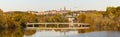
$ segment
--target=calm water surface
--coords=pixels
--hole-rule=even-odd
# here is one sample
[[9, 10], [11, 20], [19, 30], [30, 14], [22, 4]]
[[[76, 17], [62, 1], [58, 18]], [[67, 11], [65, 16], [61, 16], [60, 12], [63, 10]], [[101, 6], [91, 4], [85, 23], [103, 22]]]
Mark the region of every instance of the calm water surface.
[[61, 32], [57, 32], [53, 30], [48, 31], [42, 30], [44, 31], [36, 31], [36, 33], [32, 35], [26, 36], [28, 35], [24, 35], [24, 37], [120, 37], [120, 32], [114, 31], [115, 32], [111, 31], [103, 31], [95, 32], [83, 33], [79, 34], [81, 33], [78, 33], [78, 31], [73, 31]]
[[44, 31], [37, 31], [35, 34], [28, 36], [25, 35], [24, 37], [58, 37], [62, 36], [60, 37], [64, 36], [77, 35], [78, 34], [77, 31], [73, 31], [63, 32], [57, 32], [53, 30], [49, 31], [42, 30]]
[[21, 29], [17, 28], [19, 29], [8, 29], [0, 30], [0, 37], [120, 37], [120, 32], [116, 31], [112, 32], [114, 31], [102, 31], [96, 32], [82, 33], [78, 33], [78, 31], [74, 30], [69, 31], [71, 30], [60, 30], [62, 31], [58, 30], [34, 30], [30, 29], [32, 30], [28, 30], [24, 29], [26, 30]]

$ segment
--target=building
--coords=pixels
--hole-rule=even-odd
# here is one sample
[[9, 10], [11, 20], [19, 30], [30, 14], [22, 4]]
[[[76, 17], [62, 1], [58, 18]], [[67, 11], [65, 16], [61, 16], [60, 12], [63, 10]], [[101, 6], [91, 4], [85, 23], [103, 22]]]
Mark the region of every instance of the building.
[[42, 15], [51, 14], [61, 14], [65, 13], [70, 12], [70, 10], [66, 10], [66, 7], [64, 7], [64, 10], [52, 10], [40, 12], [27, 12], [30, 13], [38, 15]]

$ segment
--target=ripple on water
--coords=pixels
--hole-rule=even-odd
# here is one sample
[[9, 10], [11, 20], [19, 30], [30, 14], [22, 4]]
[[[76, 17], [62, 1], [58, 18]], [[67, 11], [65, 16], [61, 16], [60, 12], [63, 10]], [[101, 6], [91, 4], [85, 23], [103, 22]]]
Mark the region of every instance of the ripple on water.
[[66, 32], [65, 36], [64, 33], [65, 32], [61, 32], [49, 31], [41, 31], [43, 32], [38, 32], [35, 34], [31, 36], [34, 37], [120, 37], [120, 32], [114, 31], [115, 32], [111, 31], [104, 31], [94, 32], [86, 33], [78, 34], [77, 31], [72, 31]]
[[59, 36], [62, 37], [120, 37], [120, 32], [114, 31], [116, 32], [110, 31], [103, 31], [99, 32], [94, 32], [81, 34], [76, 35], [64, 36]]

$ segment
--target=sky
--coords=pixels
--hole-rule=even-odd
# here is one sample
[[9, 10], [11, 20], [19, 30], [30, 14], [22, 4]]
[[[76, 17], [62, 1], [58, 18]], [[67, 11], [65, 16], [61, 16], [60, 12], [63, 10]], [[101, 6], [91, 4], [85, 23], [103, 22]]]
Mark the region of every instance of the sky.
[[62, 7], [65, 7], [69, 10], [106, 10], [106, 7], [111, 6], [119, 6], [120, 4], [120, 0], [0, 0], [0, 8], [4, 11], [29, 11], [27, 10], [35, 11], [39, 11], [52, 10], [59, 10], [64, 8]]

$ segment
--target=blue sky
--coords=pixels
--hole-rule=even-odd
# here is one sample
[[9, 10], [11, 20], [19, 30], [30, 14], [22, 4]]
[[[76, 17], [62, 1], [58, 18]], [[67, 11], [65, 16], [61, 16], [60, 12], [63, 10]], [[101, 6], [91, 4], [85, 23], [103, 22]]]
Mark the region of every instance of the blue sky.
[[120, 0], [0, 0], [0, 8], [4, 10], [5, 11], [17, 11], [15, 10], [20, 11], [28, 11], [26, 10], [38, 11], [51, 10], [60, 10], [61, 7], [62, 9], [65, 5], [67, 9], [76, 10], [106, 10], [106, 7], [109, 6], [119, 6], [120, 4]]

